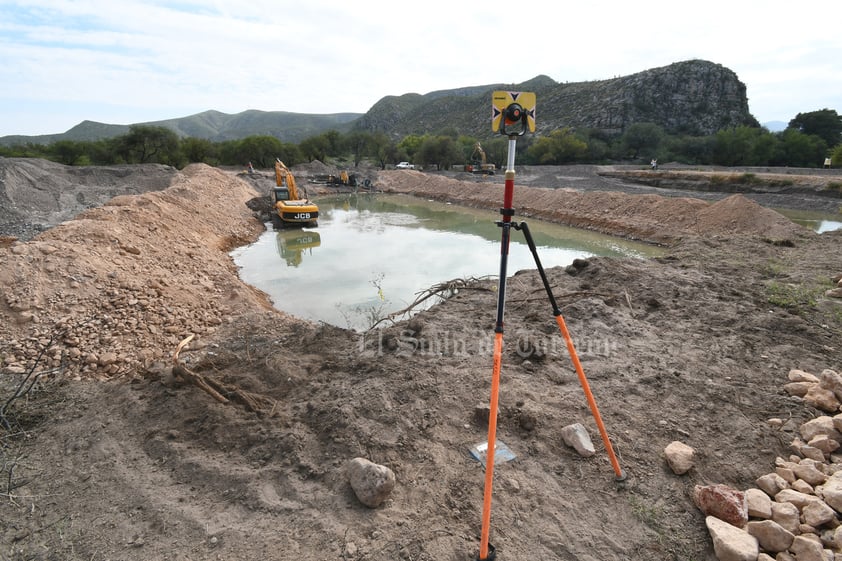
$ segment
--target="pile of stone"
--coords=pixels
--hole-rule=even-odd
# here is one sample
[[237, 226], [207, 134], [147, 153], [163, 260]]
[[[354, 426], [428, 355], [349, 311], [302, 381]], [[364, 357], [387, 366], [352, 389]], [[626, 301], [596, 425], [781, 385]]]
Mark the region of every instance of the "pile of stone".
[[[790, 444], [794, 455], [776, 459], [775, 470], [756, 479], [756, 487], [743, 492], [724, 485], [695, 486], [693, 501], [707, 515], [706, 522], [718, 561], [842, 561], [842, 454], [837, 453], [842, 441], [842, 414], [821, 415], [802, 424], [799, 428], [799, 436]], [[807, 404], [822, 403], [821, 410], [837, 413], [842, 395], [842, 376], [831, 370], [825, 370], [818, 376], [799, 370], [791, 370], [786, 388], [791, 394], [802, 396]], [[781, 426], [785, 423], [779, 419], [769, 419], [771, 426]]]
[[825, 295], [829, 297], [842, 298], [842, 272], [833, 276], [831, 280], [835, 287], [826, 291]]
[[797, 369], [792, 369], [788, 375], [789, 382], [783, 387], [789, 394], [803, 399], [806, 404], [828, 413], [838, 413], [842, 403], [842, 375], [830, 369], [823, 370], [819, 376]]

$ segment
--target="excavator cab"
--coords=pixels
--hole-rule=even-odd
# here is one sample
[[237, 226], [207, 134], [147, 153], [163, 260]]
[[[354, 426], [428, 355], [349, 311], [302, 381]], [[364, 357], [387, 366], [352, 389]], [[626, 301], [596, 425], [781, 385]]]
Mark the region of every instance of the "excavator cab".
[[273, 189], [273, 203], [280, 201], [285, 201], [290, 200], [290, 196], [289, 189], [284, 187], [277, 187]]

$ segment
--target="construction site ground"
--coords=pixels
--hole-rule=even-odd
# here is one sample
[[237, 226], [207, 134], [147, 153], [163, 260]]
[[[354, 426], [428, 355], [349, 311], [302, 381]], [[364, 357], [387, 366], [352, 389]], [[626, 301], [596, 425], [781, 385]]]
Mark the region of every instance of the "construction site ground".
[[[228, 251], [255, 240], [267, 227], [247, 204], [272, 184], [268, 170], [252, 175], [195, 164], [180, 171], [160, 166], [73, 169], [37, 160], [0, 159], [4, 230], [0, 250], [0, 559], [125, 560], [473, 560], [480, 544], [484, 472], [468, 449], [486, 440], [497, 281], [480, 281], [406, 321], [364, 334], [297, 319], [273, 308], [265, 295], [240, 281]], [[696, 484], [722, 483], [744, 490], [773, 469], [776, 456], [786, 457], [800, 423], [818, 413], [782, 390], [789, 370], [842, 369], [842, 300], [824, 295], [842, 269], [842, 231], [817, 234], [789, 221], [768, 206], [837, 211], [842, 199], [824, 195], [841, 176], [806, 170], [766, 190], [758, 182], [733, 181], [725, 191], [670, 189], [667, 169], [660, 185], [643, 187], [595, 166], [517, 168], [515, 199], [516, 219], [535, 217], [664, 245], [665, 256], [647, 259], [593, 257], [573, 268], [551, 268], [548, 276], [627, 480], [619, 486], [536, 271], [510, 271], [497, 435], [517, 457], [496, 466], [490, 535], [500, 560], [714, 560], [703, 514], [694, 505], [690, 493]], [[375, 189], [495, 210], [502, 202], [502, 176], [365, 170]], [[387, 500], [374, 510], [359, 503], [342, 469], [355, 456], [392, 468], [397, 484]], [[674, 475], [662, 452], [675, 439], [696, 449], [695, 466], [687, 475]], [[561, 428], [582, 422], [596, 445], [596, 454], [584, 459], [562, 441]], [[317, 163], [293, 168], [299, 185], [323, 169]], [[291, 298], [319, 298], [302, 278]], [[787, 421], [781, 428], [765, 422], [772, 417]], [[310, 195], [332, 190], [313, 183]]]

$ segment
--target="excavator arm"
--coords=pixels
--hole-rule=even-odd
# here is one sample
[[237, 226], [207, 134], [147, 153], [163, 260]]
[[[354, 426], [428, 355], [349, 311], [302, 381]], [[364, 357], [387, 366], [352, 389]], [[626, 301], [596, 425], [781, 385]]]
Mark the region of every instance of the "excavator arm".
[[472, 162], [477, 162], [480, 166], [484, 166], [486, 163], [486, 155], [484, 151], [481, 146], [481, 142], [476, 142], [471, 158]]
[[285, 187], [288, 189], [291, 200], [299, 200], [299, 196], [295, 182], [294, 176], [291, 172], [279, 158], [276, 158], [275, 167], [276, 184], [280, 187]]

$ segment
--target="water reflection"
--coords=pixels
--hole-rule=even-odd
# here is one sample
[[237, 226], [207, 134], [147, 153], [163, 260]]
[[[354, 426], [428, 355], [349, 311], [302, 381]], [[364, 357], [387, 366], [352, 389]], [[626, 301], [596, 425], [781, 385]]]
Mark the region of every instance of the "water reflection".
[[774, 209], [778, 212], [798, 224], [819, 233], [829, 232], [842, 229], [842, 215], [836, 214], [786, 209]]
[[[235, 250], [232, 255], [243, 280], [269, 294], [276, 307], [299, 317], [360, 330], [368, 328], [377, 318], [404, 308], [415, 299], [417, 293], [436, 284], [456, 278], [495, 276], [499, 273], [500, 229], [495, 223], [500, 216], [492, 211], [468, 209], [401, 196], [352, 195], [318, 200], [320, 217], [318, 230], [267, 231], [255, 244]], [[570, 264], [575, 258], [596, 255], [644, 256], [661, 253], [658, 248], [529, 219], [530, 227], [543, 264], [547, 267]], [[534, 269], [534, 261], [520, 233], [513, 232], [509, 258], [509, 274], [525, 268]]]
[[277, 252], [285, 261], [287, 265], [294, 267], [298, 267], [301, 263], [305, 254], [312, 254], [313, 248], [318, 247], [321, 243], [320, 233], [314, 230], [295, 229], [291, 230], [281, 230], [276, 233]]

